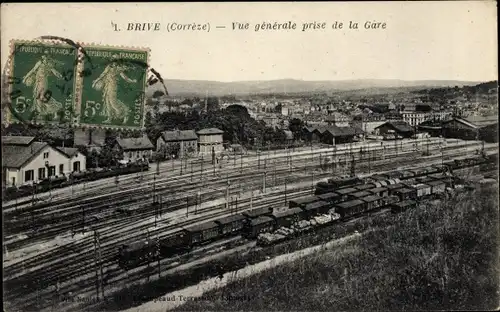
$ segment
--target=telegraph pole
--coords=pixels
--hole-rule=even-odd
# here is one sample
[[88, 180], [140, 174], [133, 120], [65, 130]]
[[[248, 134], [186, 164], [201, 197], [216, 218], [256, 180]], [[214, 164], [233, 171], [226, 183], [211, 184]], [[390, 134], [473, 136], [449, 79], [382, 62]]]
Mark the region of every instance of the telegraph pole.
[[229, 209], [229, 192], [230, 182], [228, 178], [227, 182], [226, 191], [226, 209]]
[[198, 190], [197, 195], [197, 199], [195, 209], [195, 214], [197, 214], [197, 210], [199, 204], [201, 209], [201, 194]]
[[313, 166], [311, 173], [312, 174], [311, 177], [312, 177], [311, 182], [312, 191], [314, 194], [314, 168]]
[[94, 260], [95, 274], [96, 292], [96, 298], [99, 299], [99, 270], [97, 262], [98, 262], [97, 245], [97, 231], [94, 231]]
[[189, 197], [186, 197], [186, 217], [188, 217], [188, 213], [189, 201]]
[[285, 202], [285, 206], [287, 203], [287, 180], [285, 176], [284, 180], [285, 192], [285, 198], [284, 196]]
[[200, 181], [203, 181], [203, 168], [204, 158], [202, 153], [201, 171], [200, 172]]
[[274, 186], [275, 188], [277, 184], [276, 181], [276, 158], [273, 162], [274, 172]]
[[159, 233], [156, 237], [156, 241], [157, 255], [158, 275], [159, 280], [161, 277], [161, 273], [160, 256], [161, 252], [160, 245]]
[[354, 156], [352, 156], [351, 165], [351, 177], [354, 177], [355, 175], [355, 161]]
[[266, 185], [267, 171], [265, 171], [263, 177], [263, 187], [262, 192], [265, 193], [266, 191]]
[[85, 234], [85, 204], [83, 204], [82, 207], [82, 234]]
[[104, 299], [104, 287], [103, 276], [104, 278], [103, 272], [102, 259], [100, 241], [100, 236], [99, 232], [95, 231], [97, 238], [97, 246], [98, 258], [100, 273], [100, 285], [102, 298]]
[[[148, 254], [147, 259], [148, 267], [147, 271], [148, 271], [147, 279], [149, 282], [150, 276], [150, 265], [151, 259]], [[150, 233], [149, 228], [145, 230], [147, 230], [147, 237], [148, 249], [149, 247], [150, 237]]]

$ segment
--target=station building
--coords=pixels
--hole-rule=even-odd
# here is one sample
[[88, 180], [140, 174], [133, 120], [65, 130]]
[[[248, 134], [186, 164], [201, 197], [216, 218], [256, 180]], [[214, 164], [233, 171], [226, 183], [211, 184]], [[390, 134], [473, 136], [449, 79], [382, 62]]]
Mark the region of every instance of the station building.
[[212, 151], [216, 154], [220, 154], [224, 151], [223, 140], [223, 135], [224, 131], [216, 128], [208, 128], [197, 131], [198, 138], [198, 142], [199, 156], [207, 157], [212, 155]]
[[18, 186], [26, 184], [36, 183], [47, 178], [54, 177], [65, 176], [73, 172], [79, 172], [86, 169], [86, 157], [74, 148], [66, 148], [54, 147], [45, 142], [39, 142], [35, 141], [35, 137], [23, 136], [2, 136], [3, 182], [5, 186]]

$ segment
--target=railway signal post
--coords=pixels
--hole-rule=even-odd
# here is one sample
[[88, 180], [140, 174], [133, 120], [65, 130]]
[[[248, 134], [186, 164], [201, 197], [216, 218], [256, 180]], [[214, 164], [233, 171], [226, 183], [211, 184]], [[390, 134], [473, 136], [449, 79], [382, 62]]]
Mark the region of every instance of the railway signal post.
[[226, 209], [229, 209], [229, 192], [230, 182], [228, 178], [227, 182], [226, 191]]
[[160, 258], [161, 260], [160, 254], [161, 250], [160, 249], [160, 244], [159, 235], [157, 235], [156, 238], [157, 259], [158, 271], [158, 277], [160, 280], [161, 276], [161, 269]]
[[242, 173], [243, 167], [243, 163], [242, 158], [243, 160], [243, 154], [241, 154], [240, 157], [240, 173]]
[[284, 189], [285, 191], [284, 193], [285, 207], [287, 203], [287, 180], [285, 176], [284, 181]]

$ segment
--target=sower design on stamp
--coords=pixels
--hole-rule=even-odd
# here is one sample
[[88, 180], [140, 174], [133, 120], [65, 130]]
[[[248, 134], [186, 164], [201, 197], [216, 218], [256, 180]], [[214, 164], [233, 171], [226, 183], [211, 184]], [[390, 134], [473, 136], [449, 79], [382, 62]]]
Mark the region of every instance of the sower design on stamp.
[[135, 49], [108, 47], [85, 47], [86, 54], [82, 76], [80, 111], [80, 125], [111, 128], [142, 128], [144, 121], [144, 103], [148, 66], [148, 49]]
[[78, 63], [78, 51], [69, 45], [39, 42], [14, 41], [12, 44], [11, 67], [9, 81], [9, 100], [12, 104], [11, 109], [15, 112], [7, 111], [7, 121], [14, 122], [53, 123], [71, 123], [75, 110], [75, 75]]

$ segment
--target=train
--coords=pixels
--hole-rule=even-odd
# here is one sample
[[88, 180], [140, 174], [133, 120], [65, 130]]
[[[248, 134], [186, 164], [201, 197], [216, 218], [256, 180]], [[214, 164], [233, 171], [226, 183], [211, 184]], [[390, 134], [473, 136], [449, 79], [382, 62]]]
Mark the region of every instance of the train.
[[150, 169], [148, 162], [137, 162], [122, 166], [107, 169], [100, 171], [95, 171], [77, 172], [67, 175], [50, 177], [33, 184], [22, 185], [18, 187], [13, 186], [9, 187], [4, 187], [3, 192], [3, 200], [13, 200], [22, 197], [30, 196], [36, 193], [46, 192], [52, 189], [60, 188], [85, 182], [117, 176], [147, 171]]
[[382, 174], [373, 175], [362, 179], [357, 177], [340, 178], [331, 178], [328, 182], [318, 183], [315, 194], [290, 201], [285, 209], [261, 208], [251, 210], [188, 227], [182, 228], [164, 238], [157, 240], [143, 240], [129, 244], [122, 244], [118, 249], [118, 264], [125, 270], [131, 269], [154, 259], [170, 257], [188, 252], [193, 248], [230, 236], [239, 235], [248, 239], [258, 239], [264, 235], [287, 228], [310, 222], [301, 228], [306, 229], [312, 229], [311, 224], [321, 224], [318, 218], [323, 217], [331, 221], [322, 223], [341, 222], [369, 211], [388, 207], [395, 214], [417, 206], [418, 201], [430, 198], [441, 198], [454, 189], [456, 184], [456, 179], [452, 174], [453, 170], [482, 163], [484, 159], [475, 158], [466, 160], [448, 162], [441, 165], [435, 165], [419, 169], [397, 170]]

